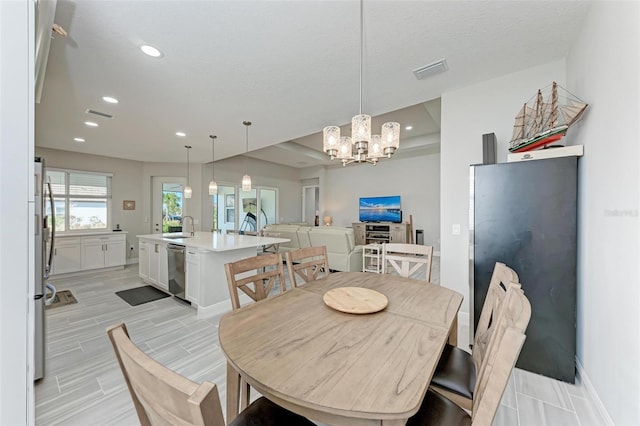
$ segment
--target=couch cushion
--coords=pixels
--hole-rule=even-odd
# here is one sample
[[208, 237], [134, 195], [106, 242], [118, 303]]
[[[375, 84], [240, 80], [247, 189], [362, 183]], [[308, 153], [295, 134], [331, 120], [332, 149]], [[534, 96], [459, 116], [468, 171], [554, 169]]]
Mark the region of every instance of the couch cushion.
[[299, 243], [300, 248], [310, 247], [311, 245], [309, 237], [309, 231], [314, 228], [313, 227], [307, 226], [300, 226], [297, 230], [298, 241]]
[[326, 246], [328, 254], [329, 253], [350, 254], [352, 247], [348, 237], [348, 233], [343, 230], [336, 229], [328, 230], [329, 227], [320, 227], [318, 228], [312, 228], [309, 232], [309, 238], [312, 246]]
[[299, 226], [295, 225], [273, 224], [265, 227], [263, 231], [263, 235], [267, 234], [276, 237], [281, 238], [285, 238], [291, 240], [288, 242], [279, 244], [279, 252], [290, 250], [294, 250], [300, 248], [297, 232]]

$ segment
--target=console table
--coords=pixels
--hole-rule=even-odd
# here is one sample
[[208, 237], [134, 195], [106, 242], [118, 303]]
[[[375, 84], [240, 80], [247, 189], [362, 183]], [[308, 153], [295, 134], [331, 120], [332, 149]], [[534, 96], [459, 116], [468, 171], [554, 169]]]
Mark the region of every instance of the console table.
[[355, 245], [379, 244], [392, 242], [395, 243], [408, 243], [410, 240], [410, 234], [411, 230], [409, 225], [405, 223], [379, 222], [372, 223], [358, 222], [352, 224], [355, 238]]

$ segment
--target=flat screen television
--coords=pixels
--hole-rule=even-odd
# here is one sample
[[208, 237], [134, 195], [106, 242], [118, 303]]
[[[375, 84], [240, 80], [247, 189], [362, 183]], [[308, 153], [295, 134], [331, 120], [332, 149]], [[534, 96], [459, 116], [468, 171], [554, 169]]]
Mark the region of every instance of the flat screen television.
[[402, 218], [400, 196], [384, 196], [382, 197], [361, 197], [359, 200], [359, 220], [362, 222], [387, 222], [402, 223]]

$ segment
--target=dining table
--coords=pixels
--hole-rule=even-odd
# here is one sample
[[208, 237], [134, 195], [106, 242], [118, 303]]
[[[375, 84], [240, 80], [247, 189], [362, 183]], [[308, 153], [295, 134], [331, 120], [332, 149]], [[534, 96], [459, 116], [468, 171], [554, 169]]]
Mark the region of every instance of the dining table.
[[[363, 272], [334, 272], [322, 278], [291, 289], [224, 315], [219, 322], [219, 342], [227, 360], [227, 424], [237, 416], [240, 405], [240, 378], [273, 402], [312, 420], [333, 425], [403, 425], [419, 408], [445, 345], [450, 338], [455, 342], [458, 313], [463, 297], [460, 293], [438, 285], [395, 275]], [[360, 314], [346, 312], [330, 307], [324, 295], [356, 287], [372, 290], [386, 298], [386, 307], [375, 307], [376, 312]]]

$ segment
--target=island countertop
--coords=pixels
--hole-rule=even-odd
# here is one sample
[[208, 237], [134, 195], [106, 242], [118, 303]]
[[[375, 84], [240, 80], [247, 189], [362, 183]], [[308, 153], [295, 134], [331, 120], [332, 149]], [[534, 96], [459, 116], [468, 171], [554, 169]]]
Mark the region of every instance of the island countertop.
[[202, 249], [213, 252], [219, 252], [250, 248], [281, 243], [291, 241], [285, 238], [280, 238], [234, 234], [203, 232], [201, 231], [192, 236], [188, 233], [171, 233], [155, 234], [137, 235], [138, 238], [152, 241], [182, 245], [186, 247], [197, 249]]

